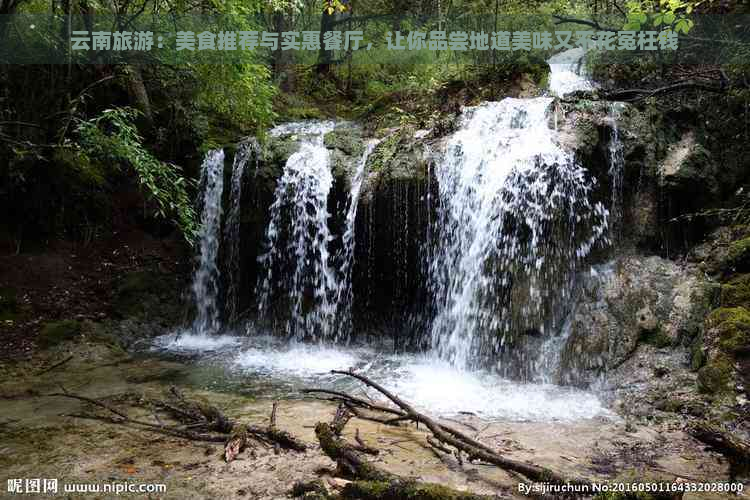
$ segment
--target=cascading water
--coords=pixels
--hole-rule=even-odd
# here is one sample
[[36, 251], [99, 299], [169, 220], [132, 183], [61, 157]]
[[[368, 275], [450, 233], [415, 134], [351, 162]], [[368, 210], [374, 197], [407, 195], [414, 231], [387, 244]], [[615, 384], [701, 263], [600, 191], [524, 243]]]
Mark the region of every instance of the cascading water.
[[[440, 416], [471, 410], [481, 417], [525, 420], [576, 419], [608, 414], [594, 394], [551, 384], [570, 330], [563, 319], [573, 293], [573, 277], [578, 265], [596, 245], [608, 242], [608, 213], [602, 204], [589, 201], [595, 182], [557, 144], [557, 133], [548, 127], [551, 98], [505, 100], [465, 109], [460, 129], [448, 141], [444, 153], [428, 164], [428, 190], [412, 194], [433, 208], [414, 222], [429, 221], [418, 239], [429, 242], [423, 253], [429, 282], [432, 352], [424, 355], [386, 353], [391, 345], [351, 346], [312, 345], [260, 335], [169, 345], [174, 350], [218, 349], [207, 369], [215, 385], [214, 361], [226, 354], [229, 363], [223, 384], [245, 388], [250, 384], [283, 395], [307, 385], [350, 391], [326, 374], [332, 369], [354, 369], [365, 373], [421, 408]], [[277, 325], [292, 339], [337, 340], [350, 328], [355, 220], [374, 225], [373, 204], [357, 212], [371, 144], [353, 172], [340, 243], [328, 227], [332, 218], [328, 211], [334, 180], [323, 136], [334, 128], [331, 122], [305, 122], [276, 127], [270, 135], [289, 136], [297, 141], [299, 150], [288, 158], [274, 193], [256, 293], [260, 320]], [[558, 94], [591, 87], [577, 72], [583, 52], [554, 65], [551, 91]], [[403, 256], [408, 232], [413, 230], [408, 217], [398, 217], [383, 229], [393, 232], [394, 255]], [[410, 191], [398, 184], [392, 191], [394, 205], [410, 205]], [[371, 276], [373, 249], [369, 249], [362, 276]], [[406, 259], [394, 258], [393, 267], [407, 271]], [[362, 242], [374, 248], [374, 231], [368, 231]], [[521, 385], [502, 375], [544, 383]], [[233, 175], [240, 175], [236, 159]]]
[[617, 235], [621, 227], [623, 195], [624, 157], [623, 146], [620, 136], [618, 121], [619, 114], [625, 104], [621, 103], [612, 103], [610, 106], [610, 118], [612, 130], [612, 135], [610, 139], [608, 151], [609, 173], [612, 185], [611, 214], [611, 221], [612, 233]]
[[224, 235], [224, 240], [227, 247], [226, 265], [227, 273], [226, 311], [228, 319], [232, 322], [236, 320], [238, 311], [240, 279], [240, 234], [242, 191], [242, 184], [246, 165], [253, 157], [257, 163], [261, 145], [253, 138], [238, 145], [233, 162], [229, 202], [229, 208], [225, 222]]
[[561, 96], [577, 91], [585, 91], [592, 90], [593, 86], [589, 80], [585, 77], [583, 63], [585, 52], [584, 48], [579, 47], [563, 51], [551, 57], [548, 62], [550, 68], [549, 83], [550, 92], [555, 95]]
[[298, 151], [290, 156], [278, 181], [270, 211], [270, 221], [266, 233], [267, 252], [259, 258], [259, 264], [267, 271], [261, 276], [256, 290], [260, 320], [271, 320], [275, 297], [282, 296], [289, 301], [290, 316], [285, 320], [285, 331], [288, 336], [301, 340], [306, 337], [330, 339], [336, 331], [334, 320], [336, 309], [335, 296], [337, 280], [330, 262], [328, 244], [332, 238], [328, 225], [328, 196], [334, 180], [329, 165], [329, 153], [323, 142], [324, 135], [335, 127], [332, 122], [310, 122], [283, 125], [272, 130], [271, 135], [297, 134], [301, 141]]
[[208, 151], [203, 163], [200, 182], [202, 197], [200, 198], [201, 226], [198, 237], [199, 257], [199, 264], [195, 272], [192, 286], [192, 290], [196, 308], [196, 316], [191, 329], [192, 333], [200, 335], [209, 335], [217, 333], [220, 327], [217, 299], [220, 279], [220, 272], [217, 266], [217, 258], [219, 250], [222, 212], [222, 198], [224, 174], [224, 152], [220, 149]]
[[338, 306], [338, 321], [340, 331], [347, 335], [351, 329], [351, 305], [353, 301], [352, 276], [352, 268], [354, 259], [355, 241], [355, 225], [362, 184], [365, 178], [368, 158], [379, 141], [373, 140], [368, 142], [351, 180], [350, 191], [347, 201], [348, 205], [345, 223], [345, 228], [342, 238], [342, 248], [339, 256], [340, 270], [336, 294], [336, 302]]
[[[606, 241], [607, 211], [601, 204], [590, 204], [589, 197], [593, 182], [573, 159], [556, 144], [554, 131], [549, 128], [547, 114], [552, 98], [510, 99], [465, 109], [461, 128], [449, 140], [443, 160], [435, 167], [440, 199], [436, 231], [439, 244], [431, 269], [431, 286], [437, 312], [432, 325], [433, 350], [441, 357], [458, 367], [479, 367], [488, 360], [501, 359], [506, 344], [517, 344], [520, 337], [545, 335], [545, 331], [560, 326], [550, 322], [559, 306], [570, 298], [572, 275], [577, 263], [588, 254], [594, 245]], [[534, 353], [521, 352], [516, 348], [513, 356], [522, 366], [500, 365], [502, 373], [528, 377], [537, 371]]]

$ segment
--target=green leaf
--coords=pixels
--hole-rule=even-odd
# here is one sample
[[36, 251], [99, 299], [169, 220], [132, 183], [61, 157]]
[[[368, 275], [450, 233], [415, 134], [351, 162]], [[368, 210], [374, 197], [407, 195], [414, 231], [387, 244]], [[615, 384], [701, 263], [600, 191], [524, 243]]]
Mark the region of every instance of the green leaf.
[[670, 25], [674, 22], [675, 18], [675, 16], [674, 12], [666, 12], [663, 17], [663, 19], [664, 23]]

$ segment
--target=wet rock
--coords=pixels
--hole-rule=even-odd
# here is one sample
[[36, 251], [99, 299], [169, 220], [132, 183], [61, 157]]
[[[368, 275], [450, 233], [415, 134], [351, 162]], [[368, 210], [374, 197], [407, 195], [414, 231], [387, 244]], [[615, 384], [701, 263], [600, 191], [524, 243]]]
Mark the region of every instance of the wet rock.
[[734, 388], [734, 370], [731, 360], [726, 355], [718, 354], [699, 370], [697, 382], [700, 391], [707, 394], [720, 396], [732, 392]]
[[387, 136], [378, 144], [370, 155], [357, 213], [355, 234], [356, 240], [353, 272], [354, 312], [359, 322], [359, 329], [372, 332], [375, 328], [379, 336], [398, 335], [398, 342], [404, 341], [405, 336], [416, 339], [422, 336], [413, 328], [403, 327], [424, 309], [426, 297], [424, 267], [424, 246], [430, 221], [430, 202], [437, 197], [430, 195], [432, 188], [429, 175], [429, 163], [425, 156], [425, 139], [412, 128], [406, 127]]
[[670, 146], [666, 156], [659, 167], [663, 186], [669, 190], [673, 195], [679, 197], [698, 196], [702, 198], [713, 197], [718, 194], [717, 173], [717, 167], [713, 162], [710, 154], [704, 147], [697, 143], [693, 132], [689, 131], [685, 133], [679, 142]]
[[692, 262], [698, 263], [705, 272], [716, 277], [731, 275], [738, 272], [745, 272], [750, 271], [750, 240], [747, 227], [742, 225], [721, 227], [711, 232], [704, 241], [693, 247], [687, 255], [688, 259]]
[[685, 350], [683, 357], [687, 360], [687, 351], [684, 346], [689, 345], [703, 331], [703, 320], [710, 307], [710, 287], [696, 269], [684, 269], [673, 262], [657, 257], [630, 256], [621, 258], [609, 265], [596, 268], [584, 278], [580, 291], [581, 297], [571, 316], [571, 332], [562, 357], [562, 378], [565, 382], [586, 385], [601, 374], [615, 369], [627, 361], [641, 345]]
[[732, 308], [723, 307], [715, 310], [708, 316], [707, 321], [708, 330], [707, 335], [708, 344], [718, 348], [724, 352], [731, 353], [740, 353], [750, 348], [750, 311], [744, 307], [730, 307]]

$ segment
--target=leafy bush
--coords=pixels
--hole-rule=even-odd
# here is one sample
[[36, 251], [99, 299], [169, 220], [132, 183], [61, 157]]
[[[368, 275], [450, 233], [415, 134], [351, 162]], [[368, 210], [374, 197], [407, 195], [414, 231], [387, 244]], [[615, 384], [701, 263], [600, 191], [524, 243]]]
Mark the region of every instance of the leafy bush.
[[138, 117], [139, 112], [131, 108], [124, 107], [104, 110], [99, 116], [91, 119], [79, 121], [77, 127], [80, 143], [89, 156], [102, 160], [128, 166], [134, 170], [141, 186], [156, 203], [158, 216], [171, 219], [180, 230], [188, 242], [192, 244], [197, 232], [196, 214], [188, 192], [188, 186], [194, 182], [183, 176], [181, 167], [171, 163], [160, 161], [144, 148], [142, 139], [133, 121]]

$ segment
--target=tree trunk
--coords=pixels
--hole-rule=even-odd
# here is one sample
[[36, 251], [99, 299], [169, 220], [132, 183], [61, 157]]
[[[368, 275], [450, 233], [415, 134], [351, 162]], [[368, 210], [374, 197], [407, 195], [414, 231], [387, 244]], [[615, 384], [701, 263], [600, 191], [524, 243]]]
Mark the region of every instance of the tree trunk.
[[127, 64], [124, 71], [126, 77], [128, 90], [132, 104], [137, 109], [141, 111], [149, 127], [153, 126], [153, 118], [151, 105], [147, 90], [143, 80], [142, 72], [140, 66], [136, 64]]

